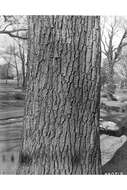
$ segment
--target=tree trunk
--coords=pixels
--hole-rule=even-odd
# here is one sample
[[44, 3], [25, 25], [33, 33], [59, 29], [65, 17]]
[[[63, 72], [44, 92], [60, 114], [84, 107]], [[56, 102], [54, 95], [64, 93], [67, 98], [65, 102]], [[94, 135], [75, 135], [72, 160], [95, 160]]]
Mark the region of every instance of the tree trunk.
[[26, 84], [25, 86], [26, 82], [25, 78], [26, 80], [25, 75], [25, 61], [22, 61], [22, 88], [25, 89]]
[[[19, 49], [20, 57], [22, 65], [22, 88], [25, 89], [26, 85], [26, 80], [25, 67], [25, 55], [23, 47], [22, 48], [20, 43], [19, 45]], [[23, 49], [23, 50], [22, 51], [22, 49]]]
[[17, 63], [16, 56], [14, 56], [15, 62], [16, 73], [17, 81], [17, 87], [19, 87], [19, 79], [20, 81], [19, 76], [18, 66]]
[[26, 102], [25, 112], [23, 140], [19, 160], [19, 167], [16, 174], [101, 174], [101, 168], [100, 142], [99, 135], [99, 116], [100, 94], [100, 66], [101, 60], [100, 37], [100, 18], [97, 16], [29, 16], [29, 28], [28, 57], [28, 78]]
[[111, 61], [108, 65], [108, 69], [107, 74], [108, 75], [107, 78], [108, 82], [107, 87], [107, 92], [110, 96], [110, 93], [112, 96], [115, 92], [115, 86], [113, 77], [114, 75], [114, 70], [113, 65], [114, 65]]
[[10, 63], [7, 63], [7, 64], [6, 77], [6, 86], [8, 83], [9, 73], [9, 69]]

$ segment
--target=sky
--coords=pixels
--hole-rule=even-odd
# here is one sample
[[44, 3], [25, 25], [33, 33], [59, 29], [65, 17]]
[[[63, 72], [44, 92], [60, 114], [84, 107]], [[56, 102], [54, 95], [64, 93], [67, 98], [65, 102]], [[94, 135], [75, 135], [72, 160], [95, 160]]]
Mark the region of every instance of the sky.
[[[5, 51], [9, 44], [13, 42], [13, 39], [7, 35], [5, 34], [0, 34], [0, 52], [1, 52]], [[2, 57], [1, 55], [0, 58], [0, 64], [4, 64], [5, 62], [5, 61]]]

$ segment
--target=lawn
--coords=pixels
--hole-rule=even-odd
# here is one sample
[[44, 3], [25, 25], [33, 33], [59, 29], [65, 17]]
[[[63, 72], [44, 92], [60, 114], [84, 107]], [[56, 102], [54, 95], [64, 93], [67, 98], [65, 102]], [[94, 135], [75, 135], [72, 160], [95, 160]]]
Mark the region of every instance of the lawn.
[[15, 174], [18, 161], [19, 150], [19, 146], [21, 141], [21, 137], [23, 129], [23, 124], [24, 104], [24, 97], [25, 99], [24, 93], [21, 88], [17, 88], [16, 83], [16, 81], [10, 80], [8, 80], [8, 84], [6, 84], [6, 82], [1, 80], [0, 83], [0, 174]]

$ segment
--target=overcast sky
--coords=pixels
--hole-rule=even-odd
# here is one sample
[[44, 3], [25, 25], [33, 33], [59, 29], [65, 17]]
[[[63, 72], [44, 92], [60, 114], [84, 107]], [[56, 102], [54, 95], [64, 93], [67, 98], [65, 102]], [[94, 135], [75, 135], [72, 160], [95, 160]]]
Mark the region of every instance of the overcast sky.
[[[0, 53], [6, 50], [6, 49], [9, 45], [11, 43], [14, 41], [12, 38], [5, 34], [0, 34]], [[0, 64], [4, 64], [5, 62], [3, 58], [2, 57], [1, 55], [0, 58]]]

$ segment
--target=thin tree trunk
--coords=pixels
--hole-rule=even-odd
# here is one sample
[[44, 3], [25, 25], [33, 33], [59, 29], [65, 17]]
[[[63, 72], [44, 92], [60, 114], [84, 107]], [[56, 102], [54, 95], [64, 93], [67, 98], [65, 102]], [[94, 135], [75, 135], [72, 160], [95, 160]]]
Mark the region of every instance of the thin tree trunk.
[[16, 70], [17, 82], [17, 87], [19, 87], [19, 73], [17, 64], [16, 57], [14, 54], [15, 66]]
[[8, 81], [9, 71], [8, 73], [9, 69], [10, 63], [7, 63], [7, 67], [6, 76], [6, 83], [7, 85]]
[[24, 80], [26, 79], [25, 76], [25, 62], [23, 60], [22, 65], [22, 87], [25, 88], [26, 81]]
[[114, 82], [114, 77], [113, 79], [114, 75], [114, 64], [113, 60], [109, 58], [109, 60], [105, 62], [104, 69], [105, 67], [107, 78], [107, 89], [106, 87], [108, 97], [110, 100], [114, 100], [115, 99], [114, 95], [115, 91], [115, 87], [116, 89]]
[[100, 142], [99, 137], [99, 115], [100, 93], [100, 66], [101, 60], [100, 37], [100, 18], [97, 16], [29, 16], [29, 40], [28, 44], [29, 48], [28, 57], [28, 78], [26, 102], [25, 112], [24, 131], [19, 161], [19, 167], [16, 174], [101, 174], [101, 168]]
[[108, 94], [114, 94], [115, 90], [114, 79], [113, 80], [114, 72], [113, 65], [111, 61], [108, 65], [109, 65], [108, 68], [109, 66], [108, 70], [107, 74], [108, 73], [107, 81], [108, 80], [107, 90]]
[[[22, 88], [24, 89], [26, 86], [26, 82], [25, 69], [25, 55], [23, 47], [22, 48], [21, 50], [21, 44], [19, 44], [19, 51], [22, 64]], [[23, 50], [22, 51], [22, 49], [23, 49]]]

